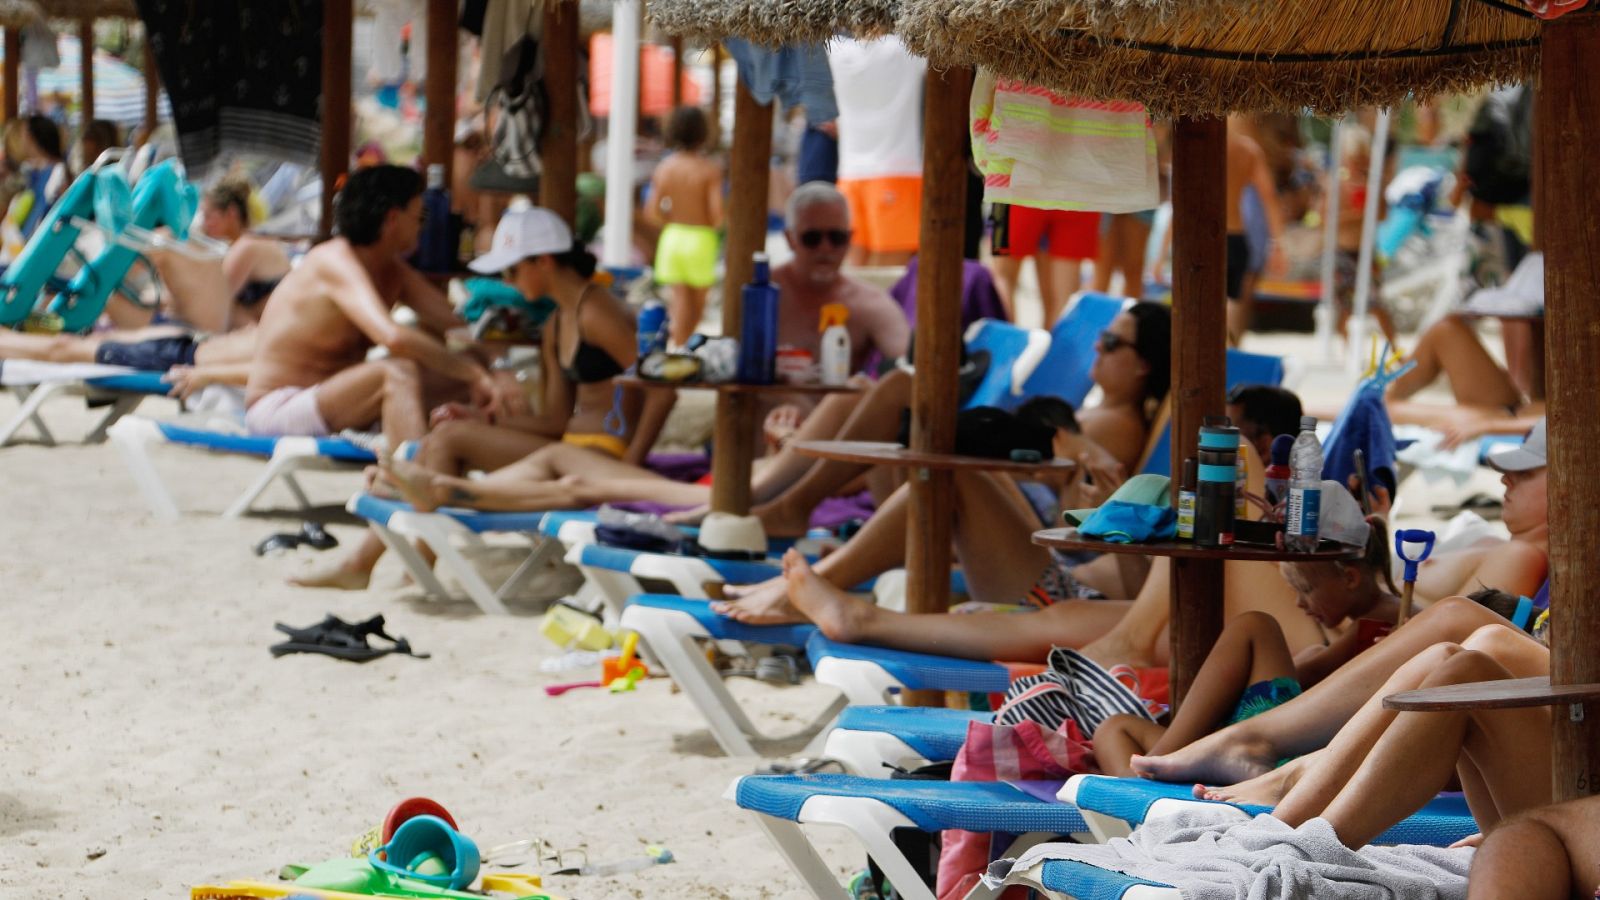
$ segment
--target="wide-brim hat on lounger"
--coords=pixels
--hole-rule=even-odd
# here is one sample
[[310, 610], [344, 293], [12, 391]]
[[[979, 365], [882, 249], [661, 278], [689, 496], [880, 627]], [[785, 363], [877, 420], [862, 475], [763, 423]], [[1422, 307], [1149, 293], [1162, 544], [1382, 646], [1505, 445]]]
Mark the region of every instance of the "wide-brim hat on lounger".
[[1489, 454], [1486, 461], [1489, 465], [1501, 473], [1523, 472], [1545, 467], [1547, 463], [1547, 449], [1546, 420], [1542, 417], [1527, 436], [1519, 447], [1500, 449]]

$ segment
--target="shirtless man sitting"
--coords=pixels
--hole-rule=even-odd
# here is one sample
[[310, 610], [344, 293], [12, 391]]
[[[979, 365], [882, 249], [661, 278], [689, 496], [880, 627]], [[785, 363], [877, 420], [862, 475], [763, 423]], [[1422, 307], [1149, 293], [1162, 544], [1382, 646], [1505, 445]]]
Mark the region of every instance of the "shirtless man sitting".
[[[256, 354], [248, 380], [246, 426], [253, 434], [314, 436], [367, 427], [380, 420], [389, 447], [422, 436], [426, 428], [423, 371], [470, 387], [473, 402], [503, 411], [513, 392], [474, 358], [449, 352], [442, 339], [447, 330], [461, 325], [443, 294], [404, 261], [416, 247], [422, 223], [422, 179], [414, 170], [384, 164], [352, 173], [337, 202], [338, 236], [314, 248], [279, 285], [260, 320]], [[418, 328], [399, 325], [390, 315], [396, 303], [410, 307], [417, 314]], [[368, 362], [366, 353], [376, 345], [388, 351], [387, 358]]]

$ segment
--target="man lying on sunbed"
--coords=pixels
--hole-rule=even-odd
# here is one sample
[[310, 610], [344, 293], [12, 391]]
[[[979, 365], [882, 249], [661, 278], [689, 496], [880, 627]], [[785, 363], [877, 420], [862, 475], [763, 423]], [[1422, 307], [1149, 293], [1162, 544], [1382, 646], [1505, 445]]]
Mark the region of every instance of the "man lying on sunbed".
[[[449, 352], [442, 339], [447, 330], [461, 325], [443, 294], [404, 261], [416, 246], [423, 219], [422, 180], [414, 170], [382, 164], [352, 174], [337, 201], [338, 236], [314, 248], [279, 285], [261, 317], [256, 354], [248, 380], [246, 426], [252, 433], [270, 435], [323, 435], [353, 428], [365, 429], [380, 421], [390, 447], [423, 435], [426, 425], [425, 387], [440, 400], [469, 388], [474, 402], [499, 410], [522, 397], [470, 355]], [[418, 327], [400, 326], [390, 315], [397, 304], [410, 307], [417, 315]], [[367, 362], [367, 354], [376, 345], [388, 351], [387, 358]]]

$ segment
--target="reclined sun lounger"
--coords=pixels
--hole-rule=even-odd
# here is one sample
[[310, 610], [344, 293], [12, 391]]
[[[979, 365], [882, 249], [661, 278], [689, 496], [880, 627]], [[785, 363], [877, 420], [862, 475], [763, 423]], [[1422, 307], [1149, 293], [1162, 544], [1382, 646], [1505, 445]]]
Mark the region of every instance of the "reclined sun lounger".
[[[841, 824], [851, 829], [903, 897], [932, 897], [890, 837], [894, 828], [915, 828], [926, 831], [951, 829], [1025, 835], [1006, 855], [1057, 836], [1088, 844], [1106, 839], [1095, 827], [1115, 826], [1118, 816], [1138, 814], [1140, 822], [1176, 814], [1188, 804], [1207, 802], [1162, 797], [1190, 790], [1190, 786], [1094, 776], [1074, 776], [1064, 787], [1055, 782], [987, 783], [868, 779], [855, 776], [805, 775], [757, 776], [739, 778], [724, 796], [753, 813], [785, 858], [817, 898], [838, 896], [837, 884], [798, 824]], [[1379, 836], [1374, 843], [1446, 845], [1478, 830], [1463, 800], [1443, 796]], [[1062, 869], [1045, 889], [1070, 897], [1141, 897], [1177, 900], [1179, 892], [1122, 893], [1133, 886], [1166, 887], [1075, 863]], [[1265, 808], [1244, 807], [1245, 813], [1263, 812]]]
[[303, 510], [312, 506], [295, 478], [295, 472], [360, 467], [377, 461], [371, 450], [339, 437], [275, 437], [246, 435], [130, 416], [110, 427], [109, 434], [156, 518], [168, 521], [178, 518], [179, 509], [149, 458], [150, 445], [169, 444], [210, 451], [266, 458], [266, 468], [221, 515], [232, 519], [247, 513], [262, 493], [280, 478]]
[[1049, 349], [1023, 385], [1020, 391], [1006, 406], [1013, 408], [1029, 397], [1055, 396], [1076, 408], [1080, 408], [1094, 385], [1090, 374], [1100, 334], [1130, 302], [1124, 298], [1092, 293], [1078, 294], [1050, 332]]
[[1051, 341], [1049, 333], [1036, 329], [1026, 329], [1000, 320], [980, 319], [968, 327], [963, 339], [968, 356], [981, 351], [989, 355], [989, 365], [977, 387], [964, 405], [968, 407], [985, 406], [1006, 406], [1022, 396], [1025, 384], [1047, 354]]
[[55, 445], [54, 436], [40, 415], [43, 405], [52, 398], [62, 396], [83, 396], [92, 404], [104, 404], [108, 407], [101, 419], [85, 438], [85, 443], [98, 443], [105, 440], [109, 428], [125, 415], [131, 413], [146, 399], [153, 396], [166, 396], [171, 386], [162, 381], [163, 373], [139, 371], [116, 366], [50, 363], [27, 360], [0, 360], [0, 384], [20, 401], [18, 410], [0, 425], [0, 448], [10, 443], [24, 425], [31, 425], [46, 446]]
[[839, 898], [843, 892], [831, 867], [824, 862], [799, 826], [813, 824], [844, 826], [853, 832], [905, 900], [933, 900], [933, 893], [893, 841], [892, 832], [900, 827], [932, 832], [954, 829], [1022, 835], [1007, 853], [1014, 854], [1042, 841], [1066, 836], [1088, 840], [1087, 826], [1075, 806], [1046, 799], [1058, 783], [1009, 783], [892, 781], [845, 775], [753, 776], [737, 779], [724, 795], [752, 814], [815, 898]]

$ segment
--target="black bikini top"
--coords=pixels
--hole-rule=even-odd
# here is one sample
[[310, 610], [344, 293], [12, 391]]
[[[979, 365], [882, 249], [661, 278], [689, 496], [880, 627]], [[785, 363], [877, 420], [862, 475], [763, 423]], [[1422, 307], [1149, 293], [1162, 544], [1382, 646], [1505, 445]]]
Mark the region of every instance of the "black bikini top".
[[239, 304], [247, 308], [255, 305], [268, 297], [282, 279], [247, 281], [236, 294], [236, 299]]
[[604, 349], [588, 343], [582, 338], [581, 321], [581, 310], [586, 294], [584, 298], [580, 298], [577, 311], [577, 318], [578, 343], [570, 364], [561, 364], [561, 371], [568, 380], [576, 384], [588, 384], [608, 381], [622, 374], [627, 368], [618, 362]]

